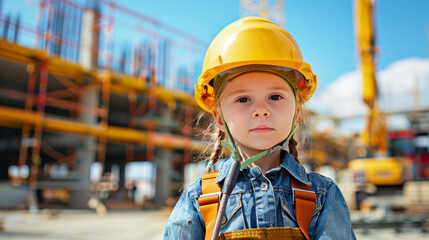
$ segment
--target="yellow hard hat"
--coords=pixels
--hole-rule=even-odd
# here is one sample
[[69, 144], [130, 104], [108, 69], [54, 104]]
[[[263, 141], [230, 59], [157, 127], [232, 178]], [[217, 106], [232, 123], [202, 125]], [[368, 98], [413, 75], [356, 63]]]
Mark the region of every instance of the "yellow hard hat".
[[279, 25], [269, 20], [259, 17], [245, 17], [225, 27], [215, 38], [211, 43], [206, 53], [202, 72], [195, 87], [195, 97], [198, 104], [206, 111], [211, 112], [217, 101], [213, 87], [213, 83], [208, 84], [217, 75], [228, 70], [249, 65], [261, 65], [279, 67], [283, 67], [297, 70], [303, 75], [302, 79], [297, 79], [296, 86], [299, 94], [305, 101], [309, 100], [314, 93], [317, 85], [316, 77], [313, 73], [309, 64], [304, 62], [299, 46], [291, 35]]

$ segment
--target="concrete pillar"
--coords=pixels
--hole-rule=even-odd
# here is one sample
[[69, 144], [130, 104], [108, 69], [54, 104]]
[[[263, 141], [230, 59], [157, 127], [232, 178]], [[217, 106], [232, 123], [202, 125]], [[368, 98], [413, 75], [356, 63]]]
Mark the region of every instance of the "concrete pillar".
[[[90, 169], [91, 163], [95, 161], [96, 157], [97, 147], [96, 139], [92, 136], [85, 136], [81, 142], [76, 145], [76, 152], [77, 152], [74, 164], [74, 170], [71, 174], [71, 177], [76, 180], [76, 189], [72, 191], [70, 207], [73, 208], [87, 208], [89, 199], [91, 195]], [[80, 56], [80, 62], [84, 69], [84, 70], [89, 71], [92, 69], [96, 69], [98, 60], [99, 33], [96, 26], [99, 20], [99, 14], [97, 11], [90, 9], [86, 9], [83, 14]], [[99, 107], [100, 91], [97, 87], [93, 87], [91, 88], [86, 88], [85, 92], [81, 95], [80, 103], [90, 107]], [[95, 114], [81, 113], [80, 112], [79, 121], [91, 125], [98, 125], [98, 118]]]
[[92, 69], [97, 67], [98, 61], [99, 37], [98, 24], [100, 15], [97, 11], [90, 9], [86, 9], [83, 14], [82, 27], [81, 41], [80, 56], [80, 62], [84, 69], [84, 70], [88, 71]]
[[155, 161], [157, 174], [156, 177], [156, 189], [154, 203], [158, 205], [166, 205], [167, 200], [171, 195], [170, 182], [170, 177], [172, 170], [171, 161], [173, 154], [171, 150], [167, 149], [156, 149]]
[[[73, 168], [75, 170], [71, 173], [71, 177], [77, 181], [77, 189], [72, 191], [71, 198], [71, 208], [87, 208], [87, 204], [91, 193], [90, 191], [91, 183], [89, 178], [90, 176], [90, 168], [91, 164], [95, 161], [96, 157], [97, 147], [96, 139], [92, 136], [85, 136], [81, 142], [77, 144], [76, 148], [76, 152], [77, 152]], [[91, 107], [97, 107], [99, 102], [99, 89], [95, 88], [88, 88], [81, 98], [81, 104]], [[96, 115], [84, 113], [81, 113], [79, 120], [87, 124], [94, 125], [98, 125], [98, 118]]]

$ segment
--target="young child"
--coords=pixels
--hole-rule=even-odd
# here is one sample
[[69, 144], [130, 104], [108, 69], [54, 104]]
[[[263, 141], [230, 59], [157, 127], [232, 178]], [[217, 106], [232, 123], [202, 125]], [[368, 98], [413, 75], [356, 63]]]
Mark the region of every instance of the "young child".
[[[229, 25], [220, 32], [208, 48], [204, 61], [203, 70], [195, 89], [195, 97], [201, 107], [212, 114], [217, 127], [215, 149], [209, 160], [205, 175], [187, 188], [178, 201], [166, 224], [165, 239], [210, 239], [219, 203], [219, 192], [222, 188], [230, 163], [236, 160], [241, 162], [241, 169], [235, 186], [228, 200], [220, 228], [220, 239], [355, 239], [347, 206], [338, 186], [330, 179], [316, 173], [307, 173], [300, 164], [293, 135], [298, 126], [301, 105], [313, 96], [316, 86], [316, 77], [312, 72], [310, 65], [304, 62], [300, 49], [293, 37], [280, 26], [266, 19], [258, 17], [246, 17]], [[222, 145], [226, 146], [233, 154], [221, 164], [218, 172], [211, 172], [222, 153]]]

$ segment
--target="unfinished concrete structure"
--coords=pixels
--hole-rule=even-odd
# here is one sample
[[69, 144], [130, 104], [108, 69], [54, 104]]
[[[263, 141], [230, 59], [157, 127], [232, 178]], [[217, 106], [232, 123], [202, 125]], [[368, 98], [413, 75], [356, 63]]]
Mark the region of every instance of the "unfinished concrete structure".
[[[3, 37], [0, 41], [0, 131], [1, 180], [11, 179], [28, 187], [30, 191], [30, 208], [38, 210], [38, 200], [43, 200], [43, 189], [65, 189], [66, 207], [85, 208], [92, 194], [102, 191], [122, 191], [126, 164], [133, 161], [152, 161], [157, 167], [156, 203], [163, 204], [175, 189], [171, 188], [170, 179], [174, 171], [183, 171], [183, 165], [174, 167], [171, 160], [178, 157], [181, 162], [191, 162], [193, 150], [201, 149], [201, 144], [192, 138], [194, 117], [199, 110], [193, 99], [194, 70], [201, 58], [206, 45], [194, 37], [118, 4], [95, 1], [39, 1], [37, 24], [12, 19], [2, 14]], [[90, 165], [98, 161], [103, 168], [101, 178], [95, 182], [90, 181]], [[119, 179], [112, 179], [110, 172], [113, 165], [119, 166]], [[133, 34], [134, 41], [125, 37], [131, 45], [120, 46], [125, 34]], [[66, 171], [61, 174], [59, 165], [66, 166]], [[187, 61], [174, 61], [182, 58], [187, 57]], [[10, 171], [12, 165], [17, 172]], [[54, 168], [58, 174], [51, 174]], [[121, 22], [128, 19], [131, 23]]]

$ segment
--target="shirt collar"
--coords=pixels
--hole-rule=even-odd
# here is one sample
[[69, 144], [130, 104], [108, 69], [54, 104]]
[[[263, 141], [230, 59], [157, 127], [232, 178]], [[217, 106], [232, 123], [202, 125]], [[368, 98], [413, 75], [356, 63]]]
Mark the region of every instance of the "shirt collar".
[[[287, 151], [283, 151], [284, 154], [282, 154], [283, 157], [281, 165], [279, 167], [284, 169], [296, 179], [301, 182], [307, 185], [311, 186], [311, 184], [309, 180], [306, 172], [303, 166], [298, 163]], [[222, 163], [219, 169], [219, 172], [216, 179], [216, 183], [223, 181], [227, 174], [230, 165], [233, 160], [231, 156], [230, 156]], [[248, 167], [242, 171], [246, 171], [250, 168], [249, 167]]]
[[216, 184], [222, 181], [226, 177], [229, 167], [231, 163], [232, 160], [233, 162], [232, 156], [229, 156], [228, 158], [223, 161], [219, 169], [219, 173], [218, 174], [215, 182]]

